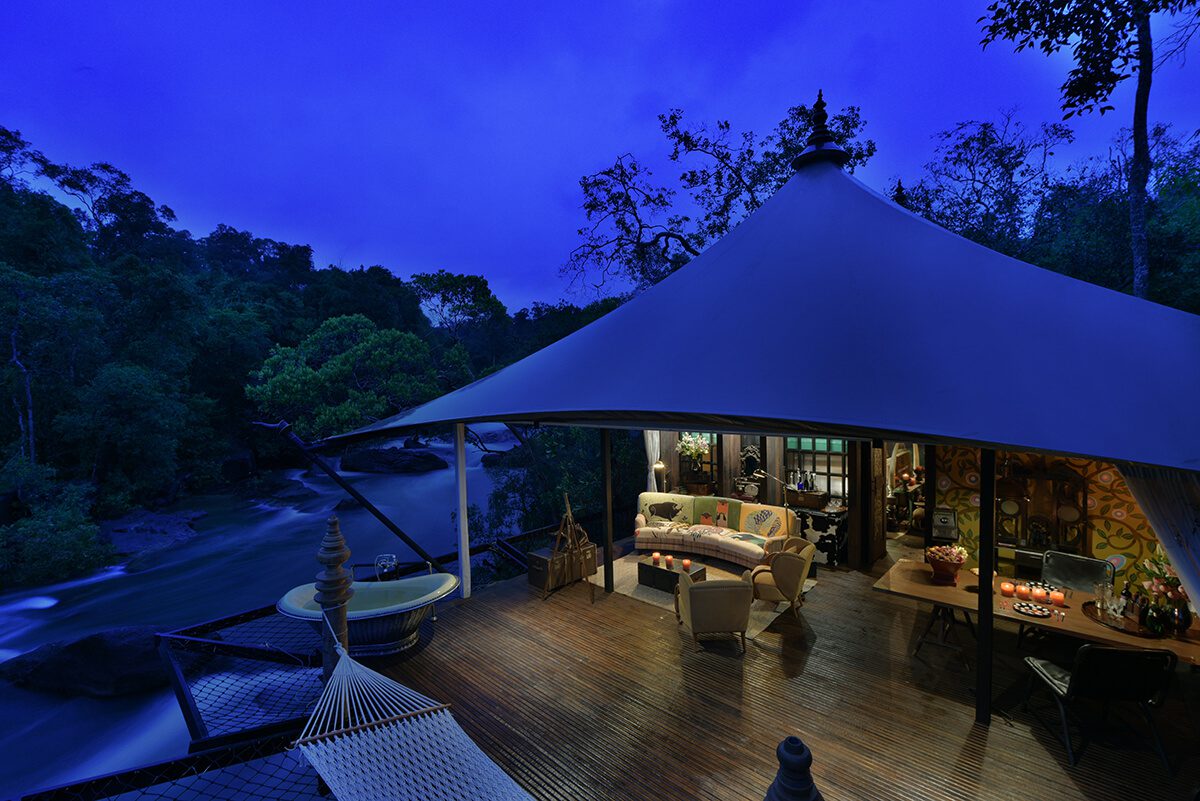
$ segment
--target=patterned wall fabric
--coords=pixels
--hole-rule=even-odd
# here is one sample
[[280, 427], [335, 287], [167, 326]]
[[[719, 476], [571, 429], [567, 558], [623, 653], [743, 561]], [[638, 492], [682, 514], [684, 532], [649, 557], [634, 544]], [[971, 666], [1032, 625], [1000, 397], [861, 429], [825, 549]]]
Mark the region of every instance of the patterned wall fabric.
[[[1088, 480], [1087, 514], [1090, 555], [1108, 560], [1115, 566], [1118, 591], [1127, 579], [1141, 582], [1144, 578], [1140, 570], [1141, 561], [1150, 557], [1157, 543], [1154, 533], [1115, 466], [1101, 461], [1078, 458], [1059, 459]], [[937, 505], [956, 509], [962, 544], [971, 555], [971, 565], [977, 564], [980, 511], [980, 483], [978, 450], [973, 448], [939, 446], [937, 450]], [[1027, 466], [1045, 457], [1035, 454], [997, 451], [997, 462], [1002, 465], [1006, 458]]]

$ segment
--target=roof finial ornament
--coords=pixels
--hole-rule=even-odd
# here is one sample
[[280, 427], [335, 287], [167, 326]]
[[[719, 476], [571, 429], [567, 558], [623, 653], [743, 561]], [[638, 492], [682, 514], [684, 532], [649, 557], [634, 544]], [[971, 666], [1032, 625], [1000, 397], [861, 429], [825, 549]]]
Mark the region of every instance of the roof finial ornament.
[[850, 155], [837, 144], [832, 133], [827, 126], [828, 116], [822, 90], [819, 90], [817, 99], [812, 107], [812, 130], [807, 140], [805, 149], [793, 160], [792, 165], [797, 170], [806, 165], [819, 161], [829, 161], [841, 167], [849, 161]]

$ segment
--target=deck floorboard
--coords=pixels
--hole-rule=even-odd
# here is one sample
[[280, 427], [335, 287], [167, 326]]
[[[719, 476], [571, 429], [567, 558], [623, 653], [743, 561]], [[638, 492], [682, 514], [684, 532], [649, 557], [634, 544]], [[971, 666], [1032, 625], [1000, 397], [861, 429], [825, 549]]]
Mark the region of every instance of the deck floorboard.
[[[973, 725], [973, 676], [946, 650], [926, 647], [918, 659], [909, 655], [929, 613], [927, 605], [871, 591], [871, 584], [891, 563], [885, 559], [871, 572], [822, 570], [798, 621], [784, 613], [741, 654], [733, 640], [712, 640], [697, 651], [668, 612], [625, 596], [598, 591], [593, 606], [583, 586], [568, 587], [544, 601], [520, 578], [481, 589], [470, 601], [440, 609], [434, 638], [417, 652], [385, 669], [390, 675], [437, 700], [450, 703], [458, 721], [478, 745], [536, 798], [545, 801], [630, 798], [738, 800], [761, 799], [776, 772], [775, 747], [787, 734], [799, 735], [813, 750], [815, 779], [827, 799], [947, 799], [1192, 799], [1200, 781], [1197, 759], [1197, 695], [1192, 672], [1183, 669], [1159, 721], [1178, 771], [1169, 776], [1153, 752], [1134, 743], [1091, 743], [1076, 768], [1067, 766], [1062, 747], [1047, 728], [1018, 704], [1026, 679], [1012, 628], [997, 628], [995, 683], [998, 714], [988, 729]], [[1056, 713], [1049, 707], [1041, 718], [1057, 726]]]

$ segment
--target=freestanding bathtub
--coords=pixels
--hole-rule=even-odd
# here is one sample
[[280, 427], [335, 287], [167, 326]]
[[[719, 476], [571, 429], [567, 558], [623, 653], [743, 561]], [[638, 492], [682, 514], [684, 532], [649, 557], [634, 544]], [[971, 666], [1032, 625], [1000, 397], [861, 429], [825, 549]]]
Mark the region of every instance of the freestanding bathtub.
[[[380, 582], [353, 582], [354, 594], [347, 606], [349, 651], [352, 656], [374, 656], [398, 653], [416, 644], [419, 636], [419, 626], [431, 613], [434, 602], [452, 593], [459, 585], [458, 577], [445, 573], [433, 573]], [[315, 584], [306, 584], [293, 589], [277, 602], [279, 613], [291, 618], [309, 621], [319, 633], [323, 633], [324, 623], [321, 609], [315, 598]]]

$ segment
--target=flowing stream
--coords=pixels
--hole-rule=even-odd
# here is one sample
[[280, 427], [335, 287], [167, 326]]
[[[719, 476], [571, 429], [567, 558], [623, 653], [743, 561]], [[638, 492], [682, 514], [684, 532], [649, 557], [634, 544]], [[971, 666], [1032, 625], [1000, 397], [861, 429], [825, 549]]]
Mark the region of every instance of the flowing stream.
[[[135, 560], [136, 567], [111, 567], [79, 580], [0, 594], [0, 662], [52, 641], [71, 640], [117, 626], [149, 626], [168, 630], [274, 603], [288, 588], [312, 581], [320, 566], [314, 558], [329, 515], [346, 494], [326, 476], [295, 470], [284, 473], [316, 491], [316, 497], [287, 505], [254, 501], [232, 495], [195, 496], [178, 507], [207, 513], [194, 524], [199, 534], [181, 545]], [[23, 690], [0, 680], [0, 798], [185, 754], [189, 736], [171, 691], [114, 699], [70, 698]], [[434, 557], [456, 550], [457, 528], [452, 516], [456, 503], [452, 443], [436, 442], [431, 446], [452, 468], [414, 475], [345, 474], [353, 485]], [[337, 510], [354, 563], [372, 563], [377, 553], [395, 553], [402, 562], [419, 558], [363, 508]], [[468, 501], [485, 509], [492, 483], [480, 463], [480, 451], [467, 447]], [[472, 426], [478, 434], [501, 438], [503, 426]], [[500, 439], [493, 447], [503, 450], [514, 443]]]

